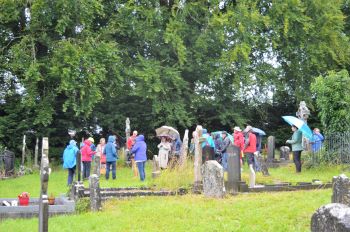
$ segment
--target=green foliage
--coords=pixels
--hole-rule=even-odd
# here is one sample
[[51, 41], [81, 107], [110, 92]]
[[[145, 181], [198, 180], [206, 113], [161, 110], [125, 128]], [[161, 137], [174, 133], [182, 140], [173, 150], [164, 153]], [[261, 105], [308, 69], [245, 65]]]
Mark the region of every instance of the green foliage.
[[348, 72], [345, 70], [338, 72], [330, 71], [327, 76], [318, 76], [312, 84], [311, 88], [314, 94], [315, 94], [317, 107], [319, 108], [319, 116], [322, 124], [325, 128], [327, 133], [348, 131], [350, 124], [350, 98], [349, 94], [350, 88], [350, 78]]
[[85, 213], [89, 211], [90, 209], [90, 198], [81, 198], [76, 202], [75, 209], [76, 213], [79, 214]]

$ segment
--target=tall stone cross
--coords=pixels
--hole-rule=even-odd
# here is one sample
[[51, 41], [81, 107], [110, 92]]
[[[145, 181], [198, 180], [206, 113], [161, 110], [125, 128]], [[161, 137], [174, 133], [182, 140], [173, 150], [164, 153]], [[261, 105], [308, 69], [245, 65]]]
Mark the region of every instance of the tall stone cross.
[[198, 125], [196, 128], [194, 139], [195, 147], [195, 152], [194, 171], [194, 178], [195, 176], [194, 185], [194, 191], [196, 192], [200, 190], [201, 189], [202, 179], [201, 169], [202, 161], [202, 149], [201, 142], [203, 141], [202, 134], [202, 130], [203, 130], [202, 126]]
[[42, 148], [41, 169], [40, 171], [41, 175], [41, 191], [39, 203], [39, 232], [47, 232], [48, 230], [49, 207], [47, 190], [48, 186], [49, 176], [49, 168], [48, 149], [49, 151], [48, 138], [44, 137], [42, 141]]
[[[305, 101], [301, 101], [299, 105], [298, 111], [296, 112], [296, 116], [300, 119], [304, 121], [307, 124], [308, 117], [310, 116], [310, 111], [306, 105]], [[303, 135], [302, 144], [305, 151], [309, 151], [310, 149], [310, 147], [309, 140], [304, 136]]]

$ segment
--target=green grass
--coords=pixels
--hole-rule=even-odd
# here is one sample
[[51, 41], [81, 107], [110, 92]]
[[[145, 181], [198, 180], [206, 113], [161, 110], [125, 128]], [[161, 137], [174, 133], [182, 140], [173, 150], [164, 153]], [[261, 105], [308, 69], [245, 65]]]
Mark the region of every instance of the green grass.
[[[315, 210], [321, 206], [330, 202], [331, 190], [315, 190], [313, 191], [285, 192], [275, 193], [242, 194], [221, 199], [209, 199], [199, 195], [192, 195], [169, 197], [140, 197], [128, 200], [115, 200], [107, 201], [101, 212], [95, 213], [90, 212], [77, 215], [58, 216], [49, 219], [49, 231], [55, 232], [72, 231], [206, 231], [304, 231], [310, 231], [310, 219]], [[38, 225], [38, 219], [18, 219], [16, 220], [7, 220], [0, 223], [0, 231], [37, 231]]]
[[[29, 192], [32, 197], [40, 197], [40, 179], [39, 172], [35, 171], [33, 174], [11, 179], [0, 181], [0, 197], [6, 198], [7, 197], [11, 198], [15, 197], [22, 192]], [[105, 180], [104, 176], [101, 176], [100, 181], [100, 187], [133, 187], [148, 186], [151, 181], [151, 167], [148, 163], [146, 166], [146, 179], [144, 182], [140, 182], [139, 177], [134, 177], [131, 169], [118, 165], [117, 170], [117, 180], [112, 180], [111, 175], [109, 180]], [[68, 192], [67, 181], [68, 171], [60, 167], [54, 167], [49, 177], [48, 193], [57, 196], [64, 194]], [[88, 184], [88, 179], [83, 183], [87, 188]]]

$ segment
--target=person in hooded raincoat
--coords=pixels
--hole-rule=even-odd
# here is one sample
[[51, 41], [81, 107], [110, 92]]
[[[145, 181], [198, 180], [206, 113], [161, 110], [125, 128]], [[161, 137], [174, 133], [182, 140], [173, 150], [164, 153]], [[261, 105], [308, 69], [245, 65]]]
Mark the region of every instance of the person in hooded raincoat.
[[147, 150], [147, 145], [145, 142], [144, 135], [140, 135], [136, 137], [134, 146], [132, 148], [131, 153], [135, 154], [135, 156], [134, 158], [137, 165], [141, 181], [144, 181], [146, 176], [145, 173], [145, 166], [147, 159], [147, 154], [146, 156]]
[[105, 146], [104, 153], [106, 157], [106, 180], [110, 179], [109, 178], [110, 169], [112, 169], [112, 179], [116, 179], [116, 162], [118, 158], [117, 154], [117, 150], [115, 145], [116, 137], [111, 135], [111, 136], [108, 137], [108, 142]]
[[65, 149], [63, 153], [63, 167], [64, 169], [68, 169], [68, 174], [67, 185], [71, 185], [73, 181], [74, 176], [76, 167], [76, 159], [77, 153], [79, 150], [77, 146], [76, 145], [76, 141], [74, 140], [70, 140], [69, 144]]

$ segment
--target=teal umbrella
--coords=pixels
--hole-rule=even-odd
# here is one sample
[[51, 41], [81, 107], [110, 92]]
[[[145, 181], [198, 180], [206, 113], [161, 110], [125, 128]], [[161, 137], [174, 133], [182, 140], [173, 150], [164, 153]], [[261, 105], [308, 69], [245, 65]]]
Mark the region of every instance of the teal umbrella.
[[286, 122], [292, 126], [294, 125], [295, 126], [302, 132], [304, 136], [308, 138], [309, 140], [313, 140], [313, 133], [312, 131], [304, 121], [300, 119], [293, 116], [282, 116], [282, 117]]
[[[211, 132], [211, 134], [215, 139], [215, 135], [220, 134], [221, 139], [222, 137], [222, 132], [224, 131], [214, 131], [216, 132]], [[232, 135], [228, 133], [227, 134], [228, 139], [229, 138], [232, 143], [234, 143], [234, 139]]]

